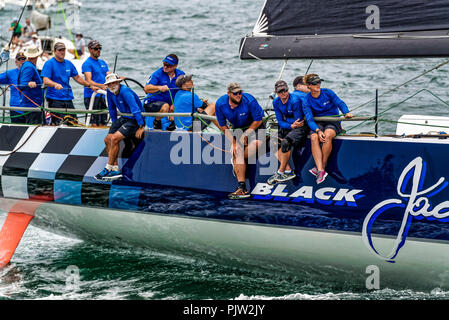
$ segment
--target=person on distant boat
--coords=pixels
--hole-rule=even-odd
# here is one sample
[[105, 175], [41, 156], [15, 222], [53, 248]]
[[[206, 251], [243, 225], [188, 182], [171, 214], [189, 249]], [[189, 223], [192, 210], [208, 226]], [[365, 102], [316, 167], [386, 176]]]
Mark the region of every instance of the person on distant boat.
[[[176, 81], [179, 76], [185, 74], [183, 71], [177, 68], [179, 60], [176, 54], [170, 54], [163, 59], [163, 66], [154, 72], [149, 78], [144, 88], [144, 90], [147, 95], [144, 100], [144, 107], [146, 112], [159, 113], [166, 113], [173, 112], [173, 105], [175, 97], [179, 89], [176, 85]], [[161, 121], [162, 117], [155, 117], [153, 124], [153, 129], [162, 129], [162, 123]], [[170, 123], [166, 130], [168, 131], [172, 131], [176, 129], [176, 125], [172, 116], [170, 119]]]
[[[20, 68], [18, 78], [18, 84], [21, 94], [20, 107], [39, 108], [41, 107], [43, 101], [42, 84], [42, 80], [36, 67], [37, 60], [42, 52], [35, 47], [26, 47], [24, 54], [27, 59]], [[41, 112], [29, 112], [31, 113], [24, 115], [26, 124], [42, 124], [42, 116]]]
[[[232, 144], [231, 151], [234, 171], [238, 184], [236, 191], [227, 196], [231, 199], [236, 199], [249, 198], [250, 194], [247, 190], [245, 181], [246, 167], [246, 160], [256, 154], [257, 150], [261, 145], [262, 141], [256, 138], [249, 141], [249, 137], [255, 135], [258, 129], [264, 129], [263, 122], [264, 111], [254, 97], [248, 93], [244, 93], [239, 83], [233, 82], [228, 85], [227, 93], [216, 101], [215, 108], [216, 115], [220, 130], [224, 133], [226, 137]], [[235, 135], [237, 129], [241, 129], [243, 133], [238, 139]], [[231, 126], [229, 127], [227, 121]]]
[[310, 89], [304, 84], [303, 79], [305, 77], [301, 76], [299, 76], [295, 78], [293, 82], [294, 91], [291, 93], [300, 97], [301, 99], [307, 96], [307, 95], [310, 91]]
[[[106, 76], [105, 84], [107, 87], [107, 92], [108, 106], [112, 123], [108, 133], [104, 140], [108, 154], [108, 162], [106, 166], [100, 173], [95, 176], [95, 180], [110, 181], [119, 179], [123, 176], [118, 166], [118, 161], [119, 145], [120, 141], [126, 138], [134, 136], [140, 140], [143, 136], [145, 128], [145, 122], [142, 113], [144, 109], [138, 95], [128, 87], [120, 84], [122, 79], [112, 72]], [[117, 119], [117, 109], [122, 113], [132, 113], [132, 116], [122, 116]]]
[[31, 37], [31, 40], [28, 41], [24, 43], [25, 48], [26, 47], [29, 46], [33, 46], [38, 48], [40, 52], [42, 49], [42, 47], [41, 42], [37, 34], [33, 34]]
[[[91, 86], [95, 86], [107, 91], [107, 86], [104, 85], [106, 76], [110, 73], [107, 63], [103, 60], [99, 58], [101, 54], [102, 47], [99, 41], [95, 40], [91, 40], [88, 45], [88, 48], [90, 55], [82, 65], [82, 71], [86, 80]], [[97, 114], [99, 115], [92, 114], [91, 121], [92, 126], [105, 126], [107, 123], [107, 114]], [[107, 109], [104, 95], [96, 95], [93, 106], [93, 110], [98, 110]], [[85, 87], [84, 90], [84, 102], [86, 109], [89, 109], [91, 98], [93, 93], [92, 89]]]
[[290, 94], [287, 82], [280, 80], [275, 83], [275, 91], [278, 97], [273, 100], [273, 105], [279, 127], [278, 134], [278, 138], [282, 140], [279, 146], [280, 150], [277, 153], [277, 157], [280, 163], [279, 168], [275, 174], [266, 181], [270, 186], [280, 182], [284, 182], [289, 180], [295, 178], [296, 174], [292, 170], [289, 164], [292, 149], [304, 145], [308, 135], [309, 129], [304, 119], [304, 113], [302, 107], [302, 99], [298, 96], [294, 94]]
[[[72, 62], [65, 59], [66, 49], [65, 43], [57, 42], [54, 46], [54, 57], [47, 61], [44, 65], [41, 74], [45, 85], [48, 86], [46, 97], [49, 108], [54, 108], [75, 109], [72, 101], [74, 98], [69, 81], [71, 77], [78, 83], [86, 87], [90, 87], [94, 91], [98, 90], [98, 88], [89, 84], [86, 80], [81, 77]], [[51, 121], [52, 125], [59, 125], [65, 116], [64, 114], [53, 112]], [[68, 117], [77, 120], [77, 114], [72, 114]]]
[[[80, 57], [84, 54], [85, 50], [85, 41], [82, 34], [81, 33], [77, 33], [79, 34], [76, 34], [75, 47], [75, 49], [68, 49], [68, 52], [75, 56], [75, 58], [79, 58]], [[75, 52], [76, 49], [76, 54]]]
[[37, 35], [37, 31], [35, 26], [31, 22], [30, 18], [26, 18], [26, 23], [24, 27], [23, 28], [23, 42], [27, 42], [31, 40], [33, 35]]
[[[0, 74], [0, 84], [6, 85], [10, 85], [10, 98], [9, 105], [12, 107], [20, 107], [20, 101], [21, 95], [19, 91], [17, 90], [19, 70], [27, 58], [25, 56], [22, 51], [16, 54], [15, 63], [17, 68], [10, 70]], [[23, 111], [10, 110], [11, 123], [25, 123], [25, 119], [22, 115]]]
[[11, 22], [10, 27], [8, 30], [13, 32], [13, 36], [17, 36], [19, 38], [21, 37], [23, 30], [23, 29], [22, 25], [18, 22], [18, 18], [14, 18], [12, 24]]
[[[176, 81], [176, 85], [181, 89], [179, 91], [176, 95], [174, 102], [174, 113], [185, 113], [192, 112], [192, 104], [194, 108], [193, 112], [197, 112], [206, 115], [215, 116], [215, 103], [210, 103], [206, 100], [202, 100], [194, 93], [192, 93], [192, 88], [194, 88], [194, 84], [192, 79], [192, 75], [180, 75]], [[190, 117], [175, 117], [175, 122], [177, 129], [181, 130], [185, 130], [192, 131], [193, 127], [192, 118]], [[202, 120], [200, 125], [201, 131], [205, 129], [211, 121], [209, 120]], [[215, 120], [214, 122], [218, 126]]]
[[336, 136], [342, 132], [341, 122], [315, 122], [313, 117], [330, 116], [339, 116], [339, 110], [343, 113], [345, 118], [351, 118], [354, 116], [350, 113], [346, 104], [330, 89], [321, 88], [321, 78], [316, 74], [309, 74], [303, 79], [310, 91], [304, 99], [303, 108], [306, 120], [311, 130], [310, 135], [312, 153], [316, 166], [308, 171], [315, 176], [317, 184], [322, 183], [328, 175], [325, 170], [327, 162], [332, 150], [332, 141]]

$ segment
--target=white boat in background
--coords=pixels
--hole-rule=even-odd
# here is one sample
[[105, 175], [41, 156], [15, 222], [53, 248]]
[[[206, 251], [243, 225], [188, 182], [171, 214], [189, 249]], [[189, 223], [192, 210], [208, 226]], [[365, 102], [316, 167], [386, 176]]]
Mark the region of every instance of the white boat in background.
[[5, 6], [5, 0], [0, 0], [0, 10], [3, 10]]
[[[45, 9], [45, 10], [54, 5], [56, 5], [61, 2], [63, 3], [67, 3], [74, 6], [79, 7], [81, 7], [82, 3], [76, 0], [36, 0], [32, 1], [28, 0], [27, 6], [32, 7], [34, 1], [34, 7], [38, 9]], [[25, 4], [27, 0], [1, 0], [0, 3], [0, 10], [1, 8], [1, 2], [8, 3], [6, 4], [16, 5], [21, 7], [25, 6]]]

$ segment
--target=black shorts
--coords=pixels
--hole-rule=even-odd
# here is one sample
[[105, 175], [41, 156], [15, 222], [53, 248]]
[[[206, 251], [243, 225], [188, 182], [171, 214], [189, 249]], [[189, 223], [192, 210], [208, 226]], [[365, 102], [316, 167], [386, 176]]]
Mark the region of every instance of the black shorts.
[[[331, 129], [335, 131], [337, 136], [339, 134], [343, 131], [343, 130], [341, 126], [341, 123], [336, 121], [337, 122], [326, 122], [322, 121], [320, 122], [316, 122], [316, 123], [320, 130], [324, 132], [327, 129]], [[314, 131], [310, 131], [310, 134], [317, 133]]]
[[150, 102], [146, 101], [144, 104], [144, 108], [146, 112], [153, 112], [151, 113], [159, 112], [164, 104], [166, 104], [166, 102], [162, 101], [154, 101]]
[[[309, 129], [307, 125], [304, 125], [303, 127], [292, 129], [279, 129], [278, 134], [278, 138], [283, 139], [287, 139], [291, 144], [294, 148], [304, 145], [304, 144], [306, 140], [310, 129]], [[280, 148], [281, 144], [279, 143], [278, 147]]]
[[[48, 98], [47, 97], [48, 104], [48, 108], [56, 108], [71, 109], [75, 109], [74, 105], [72, 100], [56, 100]], [[51, 121], [52, 124], [59, 125], [62, 120], [67, 116], [77, 119], [77, 115], [75, 114], [69, 114], [53, 112], [50, 110], [52, 114]]]
[[[105, 125], [107, 124], [107, 120], [108, 114], [92, 114], [90, 123], [92, 124], [101, 125]], [[105, 98], [97, 95], [94, 99], [93, 110], [106, 110], [108, 109], [106, 105]], [[84, 98], [84, 104], [86, 108], [86, 110], [88, 110], [90, 105], [91, 97], [87, 97], [89, 98]]]
[[139, 126], [137, 122], [134, 118], [130, 118], [124, 117], [122, 116], [112, 123], [112, 124], [109, 130], [109, 134], [113, 134], [118, 131], [126, 138], [134, 137], [136, 132], [139, 128]]

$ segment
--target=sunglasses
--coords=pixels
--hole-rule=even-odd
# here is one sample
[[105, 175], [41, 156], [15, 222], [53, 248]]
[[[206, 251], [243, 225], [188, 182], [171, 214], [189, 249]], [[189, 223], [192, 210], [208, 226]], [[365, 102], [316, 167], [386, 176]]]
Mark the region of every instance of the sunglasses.
[[236, 92], [232, 92], [231, 91], [232, 95], [236, 96], [237, 95], [242, 95], [243, 91], [241, 90]]
[[59, 49], [54, 50], [56, 51], [64, 51], [67, 49], [65, 48], [61, 48]]
[[27, 59], [24, 57], [22, 57], [15, 60], [19, 61], [23, 61]]
[[167, 68], [170, 68], [174, 66], [167, 63], [163, 63], [163, 66]]
[[101, 45], [100, 47], [93, 48], [91, 49], [97, 51], [102, 50], [102, 49]]
[[286, 89], [282, 89], [276, 92], [279, 94], [280, 93], [285, 93], [289, 91]]

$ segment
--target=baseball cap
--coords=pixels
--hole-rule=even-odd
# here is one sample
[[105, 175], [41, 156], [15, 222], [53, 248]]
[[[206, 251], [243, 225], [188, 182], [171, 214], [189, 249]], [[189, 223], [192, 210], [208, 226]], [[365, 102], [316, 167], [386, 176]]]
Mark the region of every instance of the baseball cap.
[[178, 60], [175, 58], [169, 55], [167, 56], [163, 59], [163, 62], [165, 62], [169, 64], [170, 65], [176, 65], [178, 64]]
[[15, 57], [16, 61], [17, 60], [20, 58], [25, 58], [26, 60], [26, 57], [24, 53], [22, 52], [18, 52]]
[[187, 75], [183, 74], [178, 77], [176, 81], [176, 86], [180, 88], [181, 88], [183, 84], [184, 84], [192, 79], [193, 75]]
[[232, 93], [239, 91], [243, 91], [239, 83], [235, 82], [233, 82], [229, 84], [227, 88], [229, 92], [234, 92]]
[[58, 43], [55, 43], [54, 47], [54, 51], [55, 51], [62, 48], [66, 48], [65, 44], [61, 42], [56, 42]]
[[284, 80], [280, 80], [275, 83], [275, 92], [277, 92], [282, 89], [286, 89], [287, 90], [289, 89], [287, 84]]
[[91, 40], [88, 44], [88, 48], [91, 49], [98, 47], [96, 46], [101, 46], [100, 42], [97, 40]]

